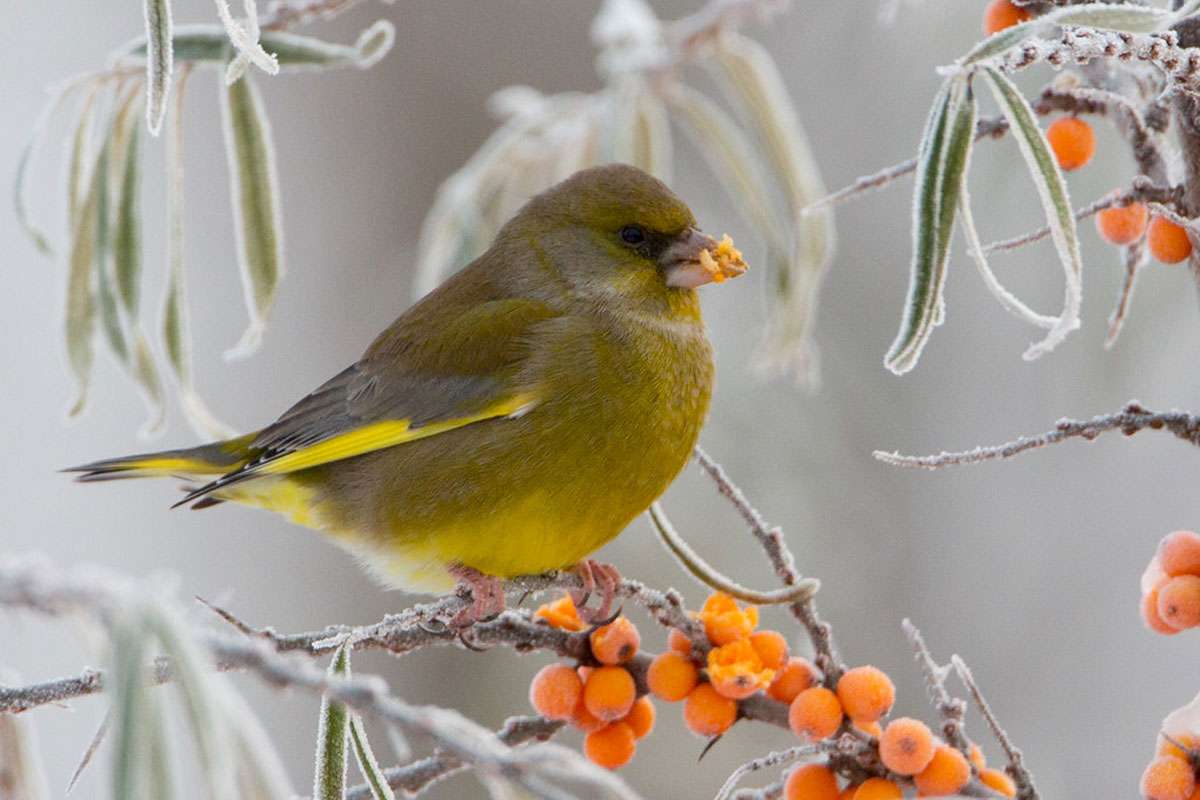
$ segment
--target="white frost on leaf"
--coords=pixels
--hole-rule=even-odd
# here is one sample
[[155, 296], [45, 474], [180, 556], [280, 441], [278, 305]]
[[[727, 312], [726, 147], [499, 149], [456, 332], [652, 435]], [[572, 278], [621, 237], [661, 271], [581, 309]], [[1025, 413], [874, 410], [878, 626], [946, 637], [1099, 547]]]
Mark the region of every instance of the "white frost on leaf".
[[219, 17], [231, 42], [238, 51], [226, 74], [226, 82], [231, 84], [240, 78], [249, 64], [253, 64], [269, 74], [273, 75], [279, 73], [279, 64], [276, 56], [265, 51], [259, 41], [260, 32], [256, 4], [255, 0], [244, 0], [244, 9], [246, 16], [244, 24], [233, 17], [228, 0], [215, 0]]
[[1147, 594], [1166, 581], [1168, 577], [1163, 569], [1158, 555], [1156, 553], [1147, 566], [1140, 579], [1140, 586], [1142, 594]]
[[670, 57], [669, 49], [664, 41], [662, 24], [645, 0], [605, 0], [593, 21], [590, 32], [592, 41], [598, 51], [597, 68], [601, 75], [609, 77], [623, 73], [640, 72], [666, 62]]
[[1164, 718], [1162, 725], [1162, 733], [1176, 739], [1185, 736], [1194, 736], [1200, 734], [1200, 693], [1190, 703], [1173, 711]]

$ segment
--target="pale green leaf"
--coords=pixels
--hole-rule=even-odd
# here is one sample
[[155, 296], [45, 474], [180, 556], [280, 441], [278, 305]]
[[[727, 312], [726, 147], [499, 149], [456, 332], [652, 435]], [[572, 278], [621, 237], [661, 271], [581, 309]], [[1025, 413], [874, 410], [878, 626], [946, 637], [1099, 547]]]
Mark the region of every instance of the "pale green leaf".
[[[348, 758], [347, 743], [350, 712], [345, 705], [323, 696], [321, 703], [317, 739], [313, 795], [314, 800], [342, 800], [345, 792]], [[327, 674], [331, 677], [349, 676], [349, 648], [343, 644], [334, 654]]]
[[[0, 788], [3, 792], [0, 796], [14, 800], [45, 800], [50, 796], [34, 732], [35, 715], [0, 714]], [[6, 672], [5, 683], [11, 677]]]
[[144, 13], [146, 32], [146, 83], [147, 89], [146, 112], [147, 124], [151, 134], [158, 135], [167, 109], [167, 101], [171, 83], [173, 64], [172, 38], [173, 34], [171, 0], [144, 0]]
[[252, 354], [260, 343], [283, 271], [282, 229], [278, 183], [270, 126], [254, 83], [248, 77], [225, 87], [222, 92], [222, 106], [227, 156], [237, 237], [238, 258], [250, 321], [248, 328], [234, 348], [226, 353], [226, 358], [240, 358]]
[[371, 748], [362, 719], [358, 714], [350, 714], [350, 732], [351, 742], [358, 767], [364, 777], [372, 795], [373, 800], [395, 800], [395, 795], [384, 774]]
[[[107, 169], [102, 159], [97, 159], [87, 180], [76, 174], [71, 175], [73, 186], [87, 184], [80, 199], [70, 203], [70, 232], [66, 297], [65, 332], [68, 361], [75, 379], [77, 396], [69, 411], [70, 416], [78, 415], [85, 408], [94, 358], [94, 342], [96, 314], [96, 303], [94, 281], [99, 223], [100, 197], [106, 190]], [[78, 159], [80, 165], [86, 158], [87, 137], [85, 132], [90, 123], [90, 113], [83, 113], [77, 128], [72, 160]], [[76, 165], [72, 167], [82, 173], [82, 168]]]
[[148, 651], [147, 633], [142, 616], [134, 611], [127, 610], [115, 621], [111, 634], [112, 661], [108, 682], [112, 705], [113, 734], [112, 797], [131, 800], [146, 797], [145, 790], [149, 781], [146, 771], [148, 765], [146, 755], [151, 731], [147, 729], [148, 692], [144, 684], [144, 672]]
[[1079, 327], [1082, 287], [1082, 264], [1076, 223], [1062, 172], [1042, 133], [1032, 108], [1014, 84], [1002, 72], [986, 66], [983, 72], [1003, 113], [1010, 125], [1011, 134], [1018, 144], [1037, 190], [1065, 276], [1065, 298], [1062, 312], [1043, 340], [1030, 346], [1022, 356], [1027, 360], [1033, 360], [1053, 349], [1072, 331]]

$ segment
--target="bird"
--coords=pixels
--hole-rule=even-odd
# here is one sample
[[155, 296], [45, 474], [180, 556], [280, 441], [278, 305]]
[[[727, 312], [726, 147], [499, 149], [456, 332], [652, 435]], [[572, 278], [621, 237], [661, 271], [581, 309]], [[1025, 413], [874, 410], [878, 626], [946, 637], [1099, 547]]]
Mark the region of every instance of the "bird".
[[727, 235], [719, 242], [699, 229], [693, 212], [663, 182], [630, 165], [612, 164], [584, 169], [530, 199], [498, 232], [486, 251], [404, 312], [371, 343], [362, 356], [258, 431], [201, 446], [114, 458], [70, 468], [80, 482], [170, 476], [191, 482], [178, 505], [208, 508], [226, 501], [272, 511], [323, 533], [352, 555], [384, 586], [422, 594], [468, 589], [470, 600], [450, 621], [459, 630], [505, 610], [503, 579], [561, 569], [578, 569], [585, 589], [601, 589], [603, 599], [588, 619], [607, 615], [620, 576], [616, 569], [588, 558], [658, 498], [687, 464], [708, 413], [714, 378], [713, 352], [702, 319], [697, 287], [740, 275], [747, 267]]

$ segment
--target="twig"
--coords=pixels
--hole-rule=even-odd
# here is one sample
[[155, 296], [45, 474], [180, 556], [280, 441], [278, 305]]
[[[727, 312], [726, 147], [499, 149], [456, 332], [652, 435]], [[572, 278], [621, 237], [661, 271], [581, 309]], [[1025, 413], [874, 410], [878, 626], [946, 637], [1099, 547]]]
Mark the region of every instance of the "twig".
[[1022, 753], [1011, 741], [1006, 732], [1000, 725], [989, 705], [979, 689], [970, 670], [962, 659], [956, 654], [951, 656], [951, 662], [960, 679], [972, 697], [985, 721], [1004, 751], [1008, 760], [1007, 771], [1017, 785], [1017, 800], [1035, 800], [1039, 796], [1034, 784], [1032, 775], [1024, 766]]
[[[702, 469], [714, 482], [720, 494], [728, 499], [745, 521], [753, 535], [758, 539], [777, 575], [785, 586], [799, 586], [803, 580], [796, 568], [794, 557], [784, 541], [781, 529], [776, 526], [770, 526], [723, 470], [702, 448], [696, 447], [694, 456]], [[817, 663], [824, 673], [826, 686], [834, 687], [841, 675], [843, 668], [836, 654], [830, 626], [819, 618], [814, 599], [810, 598], [790, 604], [789, 608], [796, 619], [804, 626], [815, 650]]]
[[947, 741], [966, 755], [970, 754], [970, 742], [962, 731], [965, 712], [965, 703], [960, 699], [952, 697], [944, 685], [950, 667], [936, 665], [920, 631], [906, 617], [902, 622], [902, 629], [909, 640], [915, 652], [915, 657], [925, 675], [928, 692], [936, 710], [942, 718], [942, 732]]
[[260, 19], [260, 27], [265, 30], [280, 30], [291, 27], [301, 26], [319, 20], [329, 20], [359, 4], [363, 0], [274, 0]]
[[1124, 248], [1122, 254], [1125, 272], [1121, 290], [1115, 307], [1108, 321], [1108, 330], [1104, 344], [1105, 349], [1113, 349], [1126, 320], [1138, 273], [1147, 264], [1148, 256], [1144, 238]]
[[747, 762], [738, 767], [727, 779], [715, 796], [715, 800], [727, 800], [733, 792], [738, 782], [748, 774], [799, 759], [818, 755], [829, 751], [834, 745], [828, 742], [817, 744], [798, 746], [781, 751], [774, 751], [766, 755]]
[[1154, 430], [1167, 430], [1179, 438], [1195, 446], [1200, 446], [1200, 417], [1179, 411], [1157, 413], [1149, 411], [1135, 401], [1131, 401], [1120, 412], [1096, 416], [1089, 420], [1061, 419], [1054, 430], [1037, 436], [1021, 437], [1005, 444], [991, 447], [978, 447], [970, 451], [948, 452], [926, 456], [907, 456], [894, 452], [874, 451], [874, 457], [883, 462], [895, 466], [931, 469], [1009, 458], [1031, 449], [1037, 449], [1073, 438], [1093, 439], [1106, 431], [1121, 430], [1127, 437], [1147, 428]]

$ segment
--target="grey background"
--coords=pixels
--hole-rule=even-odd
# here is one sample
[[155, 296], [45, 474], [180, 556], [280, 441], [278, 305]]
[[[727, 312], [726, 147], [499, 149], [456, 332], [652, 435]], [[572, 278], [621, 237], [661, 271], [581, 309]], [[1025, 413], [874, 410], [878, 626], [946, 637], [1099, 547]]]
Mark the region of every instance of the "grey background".
[[[1154, 266], [1143, 275], [1127, 332], [1113, 353], [1100, 346], [1121, 271], [1116, 255], [1086, 227], [1084, 328], [1042, 361], [1025, 364], [1019, 355], [1034, 335], [991, 300], [960, 247], [952, 257], [947, 317], [913, 374], [896, 379], [880, 363], [899, 318], [907, 271], [910, 183], [841, 209], [839, 255], [824, 287], [819, 328], [826, 384], [817, 396], [755, 381], [747, 367], [757, 336], [761, 286], [755, 276], [703, 293], [720, 379], [703, 442], [787, 533], [803, 570], [823, 579], [820, 602], [850, 663], [876, 663], [897, 679], [900, 712], [930, 715], [898, 621], [911, 615], [939, 656], [967, 657], [1049, 797], [1130, 796], [1151, 749], [1159, 719], [1196, 692], [1197, 635], [1159, 638], [1139, 623], [1137, 579], [1159, 536], [1196, 524], [1193, 450], [1161, 434], [1069, 444], [1011, 462], [933, 474], [888, 468], [871, 460], [873, 448], [921, 452], [961, 448], [1047, 429], [1058, 416], [1100, 414], [1135, 396], [1152, 407], [1196, 407], [1197, 306], [1190, 278], [1183, 269]], [[260, 80], [274, 127], [282, 176], [289, 271], [262, 351], [250, 361], [227, 365], [219, 358], [244, 326], [212, 74], [196, 75], [188, 101], [188, 247], [199, 384], [218, 413], [242, 428], [257, 427], [354, 357], [407, 303], [417, 228], [440, 180], [461, 164], [493, 126], [482, 106], [492, 90], [523, 82], [547, 91], [597, 88], [587, 30], [596, 2], [418, 2], [391, 6], [369, 5], [313, 32], [348, 41], [380, 13], [397, 23], [397, 47], [375, 70]], [[289, 631], [375, 619], [413, 599], [379, 590], [336, 548], [267, 514], [229, 507], [198, 514], [167, 510], [175, 494], [166, 482], [77, 487], [54, 470], [80, 461], [146, 448], [134, 437], [144, 410], [111, 358], [100, 356], [91, 413], [76, 425], [62, 422], [71, 389], [59, 337], [64, 268], [35, 254], [7, 212], [0, 215], [0, 242], [4, 242], [0, 398], [0, 552], [42, 551], [65, 563], [94, 562], [132, 574], [176, 573], [182, 594], [218, 598], [247, 620]], [[894, 28], [876, 24], [874, 2], [808, 2], [768, 25], [749, 28], [779, 59], [831, 186], [912, 155], [940, 65], [975, 41], [982, 2], [910, 2]], [[137, 3], [9, 3], [0, 39], [1, 156], [7, 181], [47, 83], [102, 65], [107, 50], [140, 32]], [[397, 660], [363, 657], [356, 669], [380, 672], [408, 700], [453, 705], [489, 725], [525, 708], [527, 680], [545, 657], [435, 650]], [[683, 731], [679, 708], [659, 704], [660, 723], [624, 775], [649, 797], [708, 797], [737, 762], [793, 742], [785, 731], [741, 725], [697, 766], [701, 743]], [[701, 552], [747, 584], [768, 585], [770, 574], [733, 514], [698, 475], [689, 471], [664, 499], [678, 526]], [[971, 187], [985, 240], [1016, 233], [1038, 223], [1035, 199], [1011, 140], [981, 146]], [[95, 658], [72, 625], [10, 614], [0, 618], [0, 665], [30, 680], [72, 673]], [[278, 694], [239, 677], [302, 790], [309, 782], [317, 703], [307, 694]], [[102, 698], [33, 713], [57, 797], [104, 711]], [[681, 146], [675, 184], [709, 230], [731, 232], [753, 262], [762, 250], [691, 150]], [[655, 544], [645, 521], [600, 553], [637, 579], [679, 586], [694, 604], [704, 596]], [[1061, 303], [1061, 274], [1050, 248], [1042, 244], [996, 263], [1004, 281], [1041, 310]], [[1132, 163], [1109, 127], [1100, 124], [1101, 158], [1070, 181], [1079, 203], [1128, 180]], [[161, 144], [149, 145], [147, 240], [151, 300], [162, 290]], [[35, 211], [61, 218], [57, 139], [37, 169]], [[442, 798], [479, 796], [478, 783], [459, 777], [433, 793]], [[177, 2], [179, 22], [210, 20], [211, 2]], [[103, 796], [104, 759], [86, 775], [76, 797]], [[194, 441], [174, 413], [161, 447]], [[654, 4], [663, 16], [678, 16], [696, 4], [676, 0]], [[649, 647], [661, 647], [661, 636], [644, 623]], [[766, 612], [767, 624], [787, 626], [779, 611]]]

